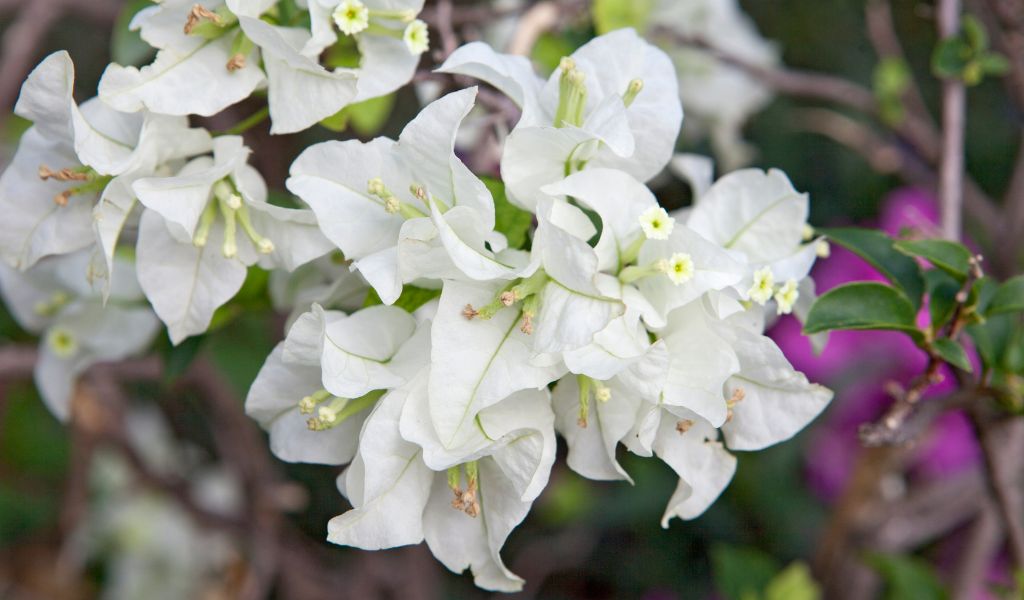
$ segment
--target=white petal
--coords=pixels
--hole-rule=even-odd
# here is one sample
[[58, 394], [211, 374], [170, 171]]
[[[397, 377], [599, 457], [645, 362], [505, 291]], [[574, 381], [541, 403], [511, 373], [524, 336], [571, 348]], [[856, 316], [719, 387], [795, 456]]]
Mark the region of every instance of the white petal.
[[474, 427], [474, 419], [481, 410], [498, 402], [518, 390], [541, 388], [558, 377], [561, 370], [560, 365], [541, 367], [530, 365], [529, 336], [519, 331], [519, 311], [514, 308], [502, 310], [489, 320], [478, 319], [468, 320], [461, 314], [467, 303], [479, 308], [491, 301], [501, 287], [493, 284], [479, 284], [450, 281], [445, 284], [432, 330], [430, 389], [431, 416], [443, 446], [447, 448], [458, 447]]
[[299, 30], [273, 26], [259, 19], [242, 16], [239, 20], [244, 31], [261, 49], [269, 83], [268, 98], [272, 124], [271, 134], [281, 134], [292, 133], [303, 130], [332, 115], [354, 100], [356, 93], [356, 76], [354, 71], [342, 69], [330, 71], [321, 66], [317, 59], [304, 56], [299, 52], [308, 40], [308, 34]]
[[740, 365], [734, 348], [707, 324], [707, 318], [699, 304], [695, 303], [676, 310], [671, 317], [667, 334], [664, 338], [672, 358], [664, 391], [664, 400], [666, 404], [687, 408], [711, 422], [712, 426], [721, 426], [727, 416], [726, 400], [723, 394], [723, 386], [728, 378], [739, 371]]
[[172, 115], [196, 114], [203, 116], [210, 116], [249, 96], [264, 79], [255, 50], [247, 58], [244, 68], [233, 71], [226, 69], [231, 54], [232, 35], [226, 35], [214, 40], [186, 36], [187, 40], [178, 45], [160, 50], [152, 64], [141, 68], [112, 64], [107, 67], [99, 83], [99, 96], [112, 107], [120, 111], [135, 112], [145, 108], [153, 112]]
[[30, 128], [22, 137], [13, 161], [0, 176], [0, 211], [4, 216], [4, 223], [0, 230], [0, 255], [6, 263], [20, 269], [28, 269], [42, 257], [54, 254], [67, 254], [91, 245], [94, 240], [91, 214], [93, 203], [89, 196], [75, 196], [63, 207], [54, 202], [54, 196], [70, 186], [66, 183], [39, 180], [38, 169], [43, 164], [56, 169], [60, 165], [76, 165], [78, 160], [66, 145], [47, 142], [35, 128]]
[[346, 474], [345, 489], [354, 508], [328, 522], [328, 542], [372, 550], [419, 543], [424, 537], [423, 513], [435, 474], [423, 464], [418, 447], [403, 440], [399, 434], [399, 418], [405, 398], [405, 391], [397, 390], [385, 395], [367, 419], [361, 434], [358, 455]]
[[567, 459], [568, 466], [584, 477], [596, 480], [632, 480], [616, 459], [616, 448], [619, 442], [633, 428], [640, 402], [639, 397], [631, 394], [612, 394], [612, 398], [606, 402], [600, 402], [591, 398], [587, 428], [579, 425], [579, 387], [575, 375], [561, 378], [552, 395], [557, 429], [566, 439], [569, 449]]
[[[654, 444], [655, 453], [676, 472], [680, 479], [662, 518], [661, 526], [667, 528], [671, 518], [692, 519], [703, 513], [725, 489], [735, 472], [736, 459], [724, 449], [718, 440], [718, 432], [697, 415], [681, 410], [681, 414], [674, 415], [666, 413], [663, 417]], [[690, 421], [689, 428], [683, 433], [677, 430], [677, 422], [680, 418]]]
[[769, 338], [735, 328], [736, 348], [740, 361], [741, 371], [727, 381], [726, 392], [731, 395], [735, 390], [742, 389], [745, 397], [733, 408], [733, 419], [723, 425], [722, 429], [729, 447], [736, 450], [758, 450], [788, 439], [801, 430], [823, 410], [832, 399], [833, 392], [819, 385], [810, 383], [802, 373], [795, 371], [776, 344]]
[[137, 248], [137, 268], [139, 281], [157, 314], [166, 325], [172, 343], [177, 344], [187, 337], [204, 332], [210, 324], [214, 311], [233, 297], [242, 286], [247, 272], [245, 265], [238, 260], [224, 258], [221, 252], [222, 236], [220, 228], [214, 228], [205, 247], [199, 248], [178, 242], [170, 233], [163, 219], [154, 211], [144, 211], [140, 225], [139, 240]]
[[475, 585], [488, 590], [511, 592], [522, 589], [523, 580], [508, 570], [502, 561], [499, 552], [509, 534], [526, 516], [531, 504], [519, 500], [514, 490], [499, 468], [491, 461], [486, 459], [479, 462], [479, 483], [478, 496], [482, 512], [475, 518], [451, 507], [451, 495], [443, 473], [435, 475], [432, 492], [424, 514], [424, 533], [427, 543], [435, 557], [453, 572], [460, 573], [468, 568], [473, 571]]
[[791, 255], [800, 245], [808, 211], [808, 196], [796, 191], [783, 173], [777, 170], [763, 171], [754, 168], [732, 172], [716, 181], [693, 210], [687, 224], [699, 234], [713, 242], [745, 253], [752, 263], [766, 263]]
[[532, 65], [526, 57], [497, 53], [489, 46], [482, 42], [471, 42], [456, 49], [436, 71], [445, 73], [462, 74], [482, 80], [493, 86], [506, 95], [524, 111], [518, 125], [526, 127], [553, 124], [548, 122], [541, 122], [537, 97], [543, 82], [535, 73]]
[[387, 364], [401, 346], [415, 331], [415, 322], [412, 316], [404, 310], [394, 307], [382, 305], [363, 309], [348, 317], [340, 317], [328, 323], [325, 328], [321, 363], [324, 387], [334, 395], [346, 398], [356, 398], [376, 389], [384, 389], [401, 385], [402, 379], [391, 371]]

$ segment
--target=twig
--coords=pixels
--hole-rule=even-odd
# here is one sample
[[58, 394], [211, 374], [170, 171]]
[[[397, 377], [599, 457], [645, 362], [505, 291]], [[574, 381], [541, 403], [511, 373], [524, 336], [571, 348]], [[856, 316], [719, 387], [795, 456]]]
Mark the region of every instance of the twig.
[[554, 1], [544, 0], [532, 6], [520, 19], [507, 48], [508, 53], [513, 54], [527, 56], [543, 33], [554, 28], [560, 17], [560, 9]]
[[1021, 521], [1021, 493], [1018, 477], [1020, 466], [1018, 462], [1019, 457], [1024, 454], [1024, 420], [1016, 417], [1004, 422], [1000, 432], [994, 431], [991, 419], [983, 414], [980, 406], [970, 412], [972, 425], [983, 455], [987, 486], [1005, 528], [1012, 558], [1017, 570], [1024, 570], [1024, 525]]
[[[839, 77], [793, 69], [769, 68], [754, 64], [716, 48], [703, 39], [685, 36], [664, 28], [654, 28], [653, 36], [671, 40], [678, 44], [703, 50], [723, 63], [737, 68], [782, 94], [833, 103], [870, 116], [880, 124], [888, 126], [882, 117], [880, 107], [871, 91], [863, 86]], [[914, 150], [926, 164], [935, 165], [941, 161], [941, 142], [928, 115], [918, 115], [912, 110], [908, 110], [903, 120], [892, 130]], [[995, 203], [971, 178], [964, 175], [964, 205], [973, 218], [988, 231], [995, 232], [1001, 229], [1003, 218]], [[905, 172], [904, 178], [910, 180], [915, 176]]]
[[[964, 169], [964, 145], [966, 110], [966, 92], [963, 80], [951, 77], [943, 80], [942, 103], [942, 150], [940, 168], [940, 194], [941, 226], [944, 237], [953, 240], [960, 240], [961, 233]], [[961, 5], [959, 0], [940, 0], [938, 8], [938, 25], [939, 35], [942, 40], [952, 39], [959, 34]]]
[[1000, 529], [1000, 521], [996, 509], [991, 503], [986, 501], [982, 510], [966, 536], [959, 560], [952, 573], [951, 596], [955, 598], [975, 598], [981, 590], [986, 573], [998, 553], [1003, 538]]

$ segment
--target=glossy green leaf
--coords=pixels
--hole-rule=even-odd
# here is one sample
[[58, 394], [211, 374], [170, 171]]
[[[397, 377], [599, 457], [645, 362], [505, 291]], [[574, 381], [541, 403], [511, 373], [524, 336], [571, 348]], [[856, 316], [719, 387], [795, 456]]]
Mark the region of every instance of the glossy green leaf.
[[933, 347], [942, 359], [948, 363], [962, 370], [971, 372], [973, 369], [967, 354], [962, 345], [957, 341], [947, 338], [941, 338], [933, 341]]
[[818, 298], [811, 307], [804, 326], [805, 335], [834, 330], [895, 330], [904, 331], [920, 341], [922, 335], [915, 325], [915, 316], [916, 312], [904, 295], [891, 286], [875, 282], [856, 282], [834, 288]]
[[966, 331], [970, 336], [985, 366], [998, 368], [1002, 363], [1003, 356], [1010, 341], [1012, 333], [1016, 323], [1013, 315], [1003, 314], [990, 317], [984, 323], [967, 326]]
[[533, 222], [533, 214], [523, 210], [510, 203], [507, 198], [503, 182], [492, 177], [482, 177], [483, 181], [493, 196], [495, 209], [495, 229], [506, 237], [509, 248], [524, 249], [528, 240], [528, 234]]
[[893, 246], [899, 251], [910, 256], [922, 257], [935, 267], [944, 271], [960, 280], [966, 278], [970, 268], [971, 252], [961, 244], [946, 240], [932, 239], [928, 240], [898, 241]]
[[909, 598], [917, 600], [944, 600], [947, 596], [941, 583], [929, 564], [923, 560], [912, 556], [880, 554], [874, 554], [867, 557], [867, 561], [881, 576], [885, 583], [886, 590], [884, 596], [888, 600], [903, 600]]
[[931, 325], [933, 331], [937, 331], [949, 322], [956, 308], [956, 296], [962, 285], [955, 279], [941, 270], [936, 269], [925, 272], [926, 289], [929, 299], [928, 305]]
[[821, 596], [821, 589], [812, 577], [810, 570], [806, 564], [798, 561], [791, 564], [773, 578], [766, 588], [763, 596], [764, 600], [818, 600]]
[[1018, 275], [1001, 284], [988, 304], [986, 312], [987, 315], [995, 315], [1014, 312], [1020, 312], [1024, 311], [1024, 275]]
[[920, 269], [916, 261], [895, 249], [894, 240], [880, 231], [856, 228], [828, 228], [815, 230], [825, 235], [833, 242], [853, 252], [865, 260], [903, 291], [915, 310], [920, 306], [924, 285]]

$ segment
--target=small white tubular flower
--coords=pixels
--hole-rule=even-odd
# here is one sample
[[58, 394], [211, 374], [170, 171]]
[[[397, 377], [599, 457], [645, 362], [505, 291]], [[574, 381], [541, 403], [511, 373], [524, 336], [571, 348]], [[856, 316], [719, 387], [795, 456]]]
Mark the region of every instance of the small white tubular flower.
[[45, 340], [48, 349], [57, 357], [61, 359], [67, 359], [72, 357], [78, 352], [79, 346], [78, 340], [74, 333], [62, 327], [56, 326], [48, 330]]
[[429, 47], [429, 30], [427, 24], [420, 19], [416, 19], [407, 25], [403, 33], [403, 40], [410, 53], [417, 56], [423, 54]]
[[689, 281], [693, 278], [695, 271], [694, 263], [692, 257], [686, 253], [676, 252], [668, 260], [668, 262], [666, 274], [673, 284], [680, 285]]
[[647, 239], [653, 239], [662, 240], [667, 239], [672, 232], [675, 224], [675, 220], [667, 212], [662, 206], [653, 206], [640, 215], [640, 224]]
[[763, 305], [772, 298], [774, 291], [774, 275], [770, 267], [763, 267], [754, 272], [753, 278], [753, 283], [748, 292], [749, 298], [758, 304]]
[[336, 8], [333, 13], [332, 17], [339, 30], [346, 35], [354, 35], [363, 31], [368, 28], [369, 24], [370, 10], [359, 0], [343, 0]]
[[778, 314], [790, 314], [799, 296], [798, 285], [797, 281], [793, 279], [789, 279], [775, 293], [774, 298], [777, 304]]

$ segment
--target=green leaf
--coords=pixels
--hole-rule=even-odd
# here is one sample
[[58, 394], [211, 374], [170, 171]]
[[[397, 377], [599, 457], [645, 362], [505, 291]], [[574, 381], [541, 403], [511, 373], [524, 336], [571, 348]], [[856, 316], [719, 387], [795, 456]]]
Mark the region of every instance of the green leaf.
[[968, 44], [958, 37], [941, 40], [936, 46], [932, 58], [932, 71], [938, 78], [960, 78], [969, 61], [972, 51]]
[[548, 32], [539, 37], [531, 52], [531, 58], [540, 68], [543, 72], [549, 74], [557, 68], [562, 58], [571, 55], [578, 47], [563, 35], [558, 35]]
[[647, 29], [648, 20], [654, 4], [653, 0], [594, 0], [592, 10], [595, 27], [598, 34], [603, 34], [621, 28], [631, 27], [642, 33]]
[[919, 341], [924, 337], [915, 325], [915, 311], [904, 295], [892, 287], [876, 282], [857, 282], [836, 287], [818, 298], [811, 307], [804, 326], [804, 334], [810, 334], [835, 330], [896, 330], [906, 332]]
[[941, 338], [933, 341], [933, 348], [944, 361], [962, 370], [969, 372], [974, 371], [966, 352], [962, 345], [957, 341], [947, 338]]
[[[439, 297], [441, 293], [440, 289], [430, 289], [422, 288], [410, 285], [405, 285], [399, 297], [392, 305], [411, 313], [422, 306], [435, 298]], [[370, 288], [363, 304], [363, 308], [377, 305], [384, 304], [374, 289]]]
[[1014, 315], [1002, 314], [990, 317], [983, 323], [967, 326], [966, 330], [972, 339], [984, 364], [988, 367], [998, 368], [1002, 364], [1004, 354], [1009, 343], [1015, 326]]
[[395, 93], [369, 99], [346, 107], [350, 114], [350, 121], [353, 128], [359, 134], [367, 137], [377, 134], [383, 127], [390, 115], [395, 103]]
[[964, 40], [975, 53], [987, 49], [989, 44], [987, 33], [982, 23], [975, 17], [969, 14], [965, 14], [962, 19], [962, 30]]
[[976, 60], [984, 74], [995, 76], [1002, 76], [1009, 72], [1010, 64], [1007, 58], [1000, 54], [992, 52], [986, 52]]
[[820, 588], [811, 575], [810, 570], [805, 563], [798, 561], [791, 564], [771, 580], [765, 589], [764, 600], [818, 600], [821, 596]]
[[1001, 284], [988, 304], [986, 314], [990, 316], [1007, 313], [1024, 311], [1024, 275], [1018, 275]]
[[523, 210], [510, 203], [507, 198], [503, 182], [492, 177], [481, 177], [484, 183], [493, 196], [495, 208], [495, 230], [505, 235], [510, 248], [519, 249], [525, 248], [528, 240], [528, 234], [533, 222], [533, 214]]
[[743, 600], [747, 598], [759, 596], [761, 591], [765, 589], [779, 571], [780, 565], [773, 557], [757, 549], [731, 546], [719, 544], [711, 548], [711, 558], [715, 587], [719, 594], [729, 600]]
[[943, 271], [936, 269], [928, 271], [924, 274], [929, 301], [928, 305], [931, 325], [933, 331], [938, 331], [951, 319], [956, 307], [956, 295], [960, 292], [961, 284], [955, 279]]
[[961, 281], [967, 277], [970, 267], [970, 260], [973, 254], [962, 244], [946, 240], [931, 239], [931, 240], [897, 241], [894, 246], [898, 251], [908, 255], [924, 258], [935, 267], [942, 270]]
[[129, 25], [136, 14], [143, 9], [155, 5], [151, 0], [130, 0], [124, 4], [118, 15], [111, 33], [111, 57], [113, 61], [122, 65], [132, 65], [136, 66], [146, 63], [155, 53], [155, 49], [143, 40], [139, 32], [130, 30]]
[[909, 556], [881, 554], [872, 554], [867, 557], [867, 561], [882, 577], [886, 585], [885, 599], [890, 600], [900, 600], [911, 598], [918, 600], [943, 600], [947, 597], [942, 585], [929, 564], [920, 558]]
[[897, 251], [894, 247], [894, 240], [880, 231], [857, 228], [829, 228], [815, 230], [825, 235], [832, 241], [853, 252], [865, 260], [901, 289], [915, 310], [920, 306], [921, 298], [924, 288], [924, 284], [920, 268], [915, 260]]

